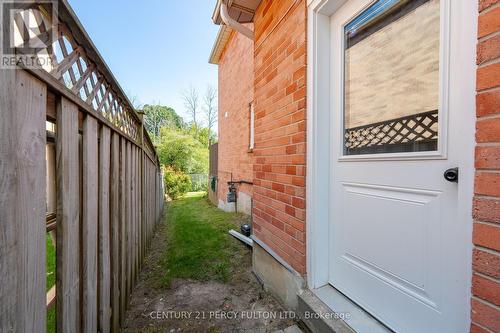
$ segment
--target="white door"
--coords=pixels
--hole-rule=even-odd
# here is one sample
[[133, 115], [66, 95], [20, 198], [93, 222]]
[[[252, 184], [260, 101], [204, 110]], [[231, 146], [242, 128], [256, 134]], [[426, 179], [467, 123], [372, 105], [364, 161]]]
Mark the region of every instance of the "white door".
[[459, 332], [457, 314], [463, 314], [463, 302], [459, 299], [467, 286], [462, 284], [466, 259], [460, 258], [469, 239], [462, 239], [456, 231], [460, 179], [455, 183], [451, 169], [444, 178], [444, 170], [461, 167], [465, 153], [460, 149], [461, 143], [474, 138], [462, 136], [456, 124], [467, 120], [463, 116], [470, 113], [461, 105], [460, 58], [459, 39], [453, 37], [454, 31], [466, 14], [452, 8], [459, 1], [435, 0], [352, 0], [346, 2], [331, 18], [332, 92], [333, 132], [332, 179], [329, 282], [336, 288], [396, 332], [432, 333]]

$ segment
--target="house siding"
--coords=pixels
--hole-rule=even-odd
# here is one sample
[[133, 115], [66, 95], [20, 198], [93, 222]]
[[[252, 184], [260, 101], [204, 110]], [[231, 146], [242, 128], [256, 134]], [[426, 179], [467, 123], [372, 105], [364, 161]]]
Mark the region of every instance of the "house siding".
[[[243, 180], [251, 182], [253, 177], [252, 160], [252, 153], [248, 152], [250, 132], [249, 104], [253, 101], [254, 68], [253, 63], [253, 41], [233, 31], [219, 61], [218, 74], [219, 79], [218, 83], [219, 97], [218, 132], [218, 185], [217, 194], [219, 202], [226, 204], [228, 189], [227, 183], [231, 178], [235, 181]], [[247, 198], [252, 196], [252, 186], [247, 184], [241, 184], [237, 186], [239, 198], [244, 193]], [[249, 208], [247, 213], [251, 213]]]
[[255, 237], [267, 244], [272, 250], [301, 274], [306, 272], [305, 216], [306, 108], [306, 6], [305, 0], [293, 1], [279, 1], [263, 0], [258, 8], [254, 18], [255, 32], [255, 79], [254, 83], [255, 109], [254, 187], [253, 230]]
[[496, 332], [500, 331], [500, 267], [500, 61], [500, 0], [480, 0], [479, 5], [477, 59], [477, 83], [476, 112], [477, 116], [476, 135], [475, 181], [473, 211], [474, 224], [473, 229], [473, 266], [471, 312], [471, 332]]

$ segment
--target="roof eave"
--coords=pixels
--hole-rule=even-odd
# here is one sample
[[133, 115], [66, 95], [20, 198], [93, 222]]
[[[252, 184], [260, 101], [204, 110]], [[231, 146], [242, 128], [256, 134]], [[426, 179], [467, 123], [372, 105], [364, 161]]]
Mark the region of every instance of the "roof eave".
[[212, 20], [215, 25], [220, 25], [220, 28], [212, 49], [209, 59], [209, 63], [218, 65], [219, 63], [220, 57], [229, 39], [229, 36], [233, 28], [226, 26], [222, 20], [220, 13], [221, 5], [223, 1], [229, 6], [239, 6], [238, 10], [242, 10], [242, 8], [246, 8], [245, 12], [251, 14], [243, 15], [238, 15], [239, 17], [234, 19], [240, 23], [249, 23], [253, 22], [253, 16], [256, 10], [262, 1], [256, 0], [251, 1], [252, 5], [248, 7], [248, 3], [243, 6], [240, 4], [238, 4], [238, 0], [217, 0], [212, 16]]
[[212, 20], [214, 24], [219, 25], [221, 24], [220, 12], [221, 0], [217, 0], [216, 5], [213, 12], [212, 16]]
[[209, 63], [212, 64], [218, 65], [223, 51], [229, 39], [232, 29], [229, 27], [225, 25], [220, 25], [220, 28], [213, 46], [212, 49], [209, 59]]

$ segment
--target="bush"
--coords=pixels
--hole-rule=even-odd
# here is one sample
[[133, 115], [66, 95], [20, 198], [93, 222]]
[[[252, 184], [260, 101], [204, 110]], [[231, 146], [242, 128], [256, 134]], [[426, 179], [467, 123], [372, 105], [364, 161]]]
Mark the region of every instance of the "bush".
[[182, 172], [173, 170], [172, 168], [166, 168], [164, 172], [165, 172], [164, 178], [165, 182], [165, 190], [169, 197], [174, 200], [191, 190], [192, 186], [190, 176]]
[[157, 150], [161, 164], [172, 167], [172, 168], [189, 174], [194, 173], [204, 173], [208, 174], [208, 168], [209, 152], [207, 146], [205, 146], [192, 136], [190, 134], [180, 130], [163, 127], [160, 132], [160, 136], [157, 140]]

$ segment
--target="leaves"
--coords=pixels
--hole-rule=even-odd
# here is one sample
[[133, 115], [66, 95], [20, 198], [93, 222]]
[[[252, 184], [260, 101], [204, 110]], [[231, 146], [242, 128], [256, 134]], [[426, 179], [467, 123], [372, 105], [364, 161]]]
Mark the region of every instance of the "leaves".
[[[172, 108], [160, 105], [145, 105], [143, 109], [144, 113], [144, 121], [145, 127], [150, 134], [156, 147], [160, 162], [164, 166], [176, 172], [181, 172], [185, 174], [208, 174], [209, 162], [209, 153], [208, 146], [210, 142], [216, 141], [216, 134], [208, 128], [198, 127], [194, 121], [188, 125], [184, 121]], [[212, 112], [216, 111], [214, 102], [216, 93], [214, 88], [211, 93]], [[195, 103], [197, 106], [197, 94], [193, 87], [195, 99]]]
[[186, 174], [180, 171], [176, 171], [171, 168], [165, 168], [164, 172], [164, 176], [166, 191], [170, 198], [174, 199], [174, 200], [191, 190], [192, 185], [190, 177]]
[[172, 167], [173, 169], [187, 173], [208, 173], [208, 159], [209, 153], [207, 147], [194, 137], [188, 133], [182, 130], [174, 129], [163, 127], [160, 132], [160, 136], [157, 140], [157, 150], [161, 164]]
[[182, 117], [177, 114], [174, 109], [166, 106], [156, 105], [145, 105], [143, 109], [144, 115], [144, 124], [149, 133], [154, 137], [152, 138], [157, 138], [160, 134], [160, 129], [163, 127], [179, 129], [185, 128], [186, 125]]

